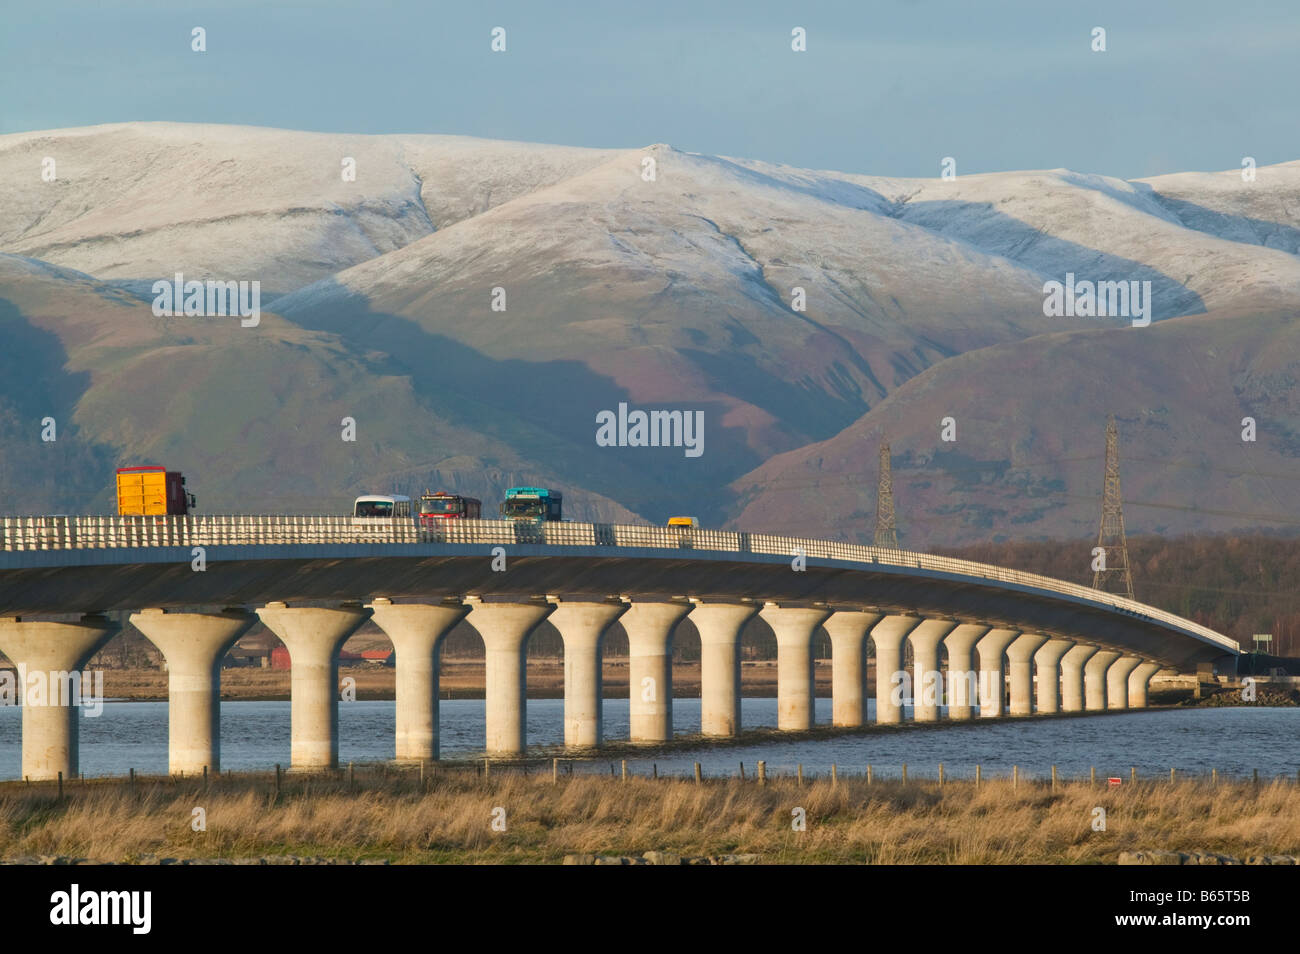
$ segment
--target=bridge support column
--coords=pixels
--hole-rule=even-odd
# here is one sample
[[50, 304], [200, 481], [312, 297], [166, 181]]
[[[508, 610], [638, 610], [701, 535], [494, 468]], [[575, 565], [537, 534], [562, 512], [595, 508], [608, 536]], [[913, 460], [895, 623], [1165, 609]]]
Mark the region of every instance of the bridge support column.
[[604, 635], [609, 626], [627, 611], [628, 605], [614, 598], [603, 602], [572, 602], [553, 600], [557, 608], [549, 618], [560, 633], [564, 648], [564, 738], [566, 747], [574, 749], [596, 748], [602, 743], [603, 708], [602, 647]]
[[1083, 711], [1085, 706], [1084, 668], [1089, 659], [1099, 651], [1099, 647], [1094, 645], [1078, 643], [1064, 654], [1061, 661], [1061, 677], [1062, 711], [1069, 712]]
[[1009, 714], [1013, 716], [1032, 716], [1034, 711], [1034, 670], [1034, 656], [1038, 649], [1047, 642], [1047, 637], [1041, 634], [1025, 632], [1016, 637], [1006, 648], [1008, 661], [1010, 692]]
[[907, 676], [903, 664], [903, 648], [906, 637], [922, 622], [922, 617], [910, 615], [887, 615], [870, 631], [875, 650], [876, 679], [875, 708], [877, 724], [897, 724], [903, 721], [903, 706], [896, 701], [896, 693], [902, 694], [901, 681]]
[[395, 731], [395, 760], [409, 762], [439, 759], [439, 681], [441, 644], [447, 633], [470, 611], [460, 600], [447, 600], [437, 604], [395, 604], [385, 598], [378, 598], [367, 604], [373, 615], [373, 620], [388, 636], [394, 647], [396, 670]]
[[282, 602], [273, 602], [256, 611], [262, 622], [288, 647], [291, 664], [291, 769], [296, 770], [316, 770], [336, 768], [338, 757], [338, 654], [344, 642], [372, 613], [357, 603], [343, 603], [338, 608], [290, 607]]
[[816, 630], [831, 614], [827, 608], [784, 607], [768, 601], [758, 615], [772, 628], [776, 638], [778, 650], [778, 729], [785, 731], [807, 731], [814, 727], [815, 682], [813, 652], [813, 637]]
[[1075, 645], [1071, 639], [1049, 639], [1034, 655], [1037, 688], [1036, 692], [1037, 710], [1039, 714], [1057, 714], [1060, 710], [1061, 668], [1062, 657]]
[[1004, 657], [1006, 649], [1019, 635], [1019, 630], [994, 628], [984, 635], [975, 646], [980, 659], [979, 690], [980, 714], [981, 718], [1001, 717], [1004, 712]]
[[957, 625], [957, 620], [935, 618], [923, 620], [908, 636], [913, 652], [914, 670], [912, 690], [914, 722], [938, 722], [943, 696], [943, 675], [939, 667], [939, 647], [941, 642]]
[[15, 665], [17, 678], [15, 691], [21, 703], [22, 743], [21, 768], [23, 777], [38, 780], [55, 779], [61, 772], [65, 779], [77, 776], [79, 770], [78, 749], [78, 714], [75, 707], [85, 698], [81, 671], [93, 654], [119, 630], [118, 625], [99, 615], [86, 615], [76, 622], [26, 621], [14, 616], [0, 619], [0, 651]]
[[1107, 694], [1106, 673], [1114, 662], [1120, 658], [1120, 653], [1107, 650], [1100, 650], [1089, 659], [1084, 668], [1085, 700], [1085, 708], [1090, 711], [1106, 710]]
[[985, 624], [963, 623], [955, 627], [945, 640], [948, 657], [948, 719], [962, 721], [973, 719], [973, 702], [976, 697], [976, 676], [973, 663], [973, 650], [978, 641], [991, 629]]
[[675, 627], [693, 608], [689, 602], [633, 602], [619, 621], [629, 637], [630, 741], [649, 743], [669, 741], [673, 738], [672, 707], [672, 640]]
[[862, 611], [836, 611], [823, 624], [830, 637], [832, 648], [832, 724], [836, 726], [859, 727], [865, 725], [867, 713], [866, 702], [866, 648], [868, 631], [884, 617], [881, 613]]
[[129, 616], [131, 623], [161, 651], [166, 661], [168, 681], [169, 769], [171, 774], [201, 775], [205, 769], [216, 774], [220, 769], [219, 710], [221, 661], [234, 644], [258, 619], [241, 609], [228, 609], [218, 613], [167, 613], [160, 609], [147, 609]]
[[1107, 669], [1107, 709], [1125, 709], [1129, 708], [1128, 691], [1128, 683], [1130, 675], [1142, 661], [1141, 657], [1131, 656], [1121, 656]]
[[741, 690], [739, 643], [740, 633], [745, 623], [759, 611], [755, 604], [704, 603], [693, 599], [695, 606], [691, 618], [699, 633], [701, 641], [701, 733], [707, 736], [735, 736], [741, 729]]
[[1138, 665], [1129, 676], [1128, 687], [1128, 700], [1129, 708], [1146, 708], [1148, 704], [1148, 688], [1150, 680], [1162, 667], [1158, 663], [1146, 661]]
[[471, 607], [468, 621], [480, 633], [485, 645], [485, 703], [486, 751], [492, 756], [521, 756], [526, 748], [526, 652], [527, 638], [539, 623], [554, 611], [554, 605], [539, 599], [521, 603], [502, 602], [486, 603], [477, 597], [467, 597], [466, 601]]

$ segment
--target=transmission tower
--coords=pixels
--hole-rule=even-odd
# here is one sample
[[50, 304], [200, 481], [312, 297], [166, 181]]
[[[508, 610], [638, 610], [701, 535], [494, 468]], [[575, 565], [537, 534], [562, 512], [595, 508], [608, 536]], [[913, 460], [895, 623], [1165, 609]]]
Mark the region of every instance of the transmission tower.
[[879, 452], [878, 496], [874, 540], [874, 546], [885, 548], [898, 549], [898, 540], [895, 522], [895, 514], [892, 490], [891, 461], [890, 448], [888, 443], [882, 443]]
[[1101, 520], [1097, 547], [1103, 552], [1105, 569], [1094, 571], [1093, 588], [1134, 598], [1133, 584], [1127, 550], [1120, 483], [1117, 425], [1113, 414], [1108, 417], [1106, 432], [1106, 465]]

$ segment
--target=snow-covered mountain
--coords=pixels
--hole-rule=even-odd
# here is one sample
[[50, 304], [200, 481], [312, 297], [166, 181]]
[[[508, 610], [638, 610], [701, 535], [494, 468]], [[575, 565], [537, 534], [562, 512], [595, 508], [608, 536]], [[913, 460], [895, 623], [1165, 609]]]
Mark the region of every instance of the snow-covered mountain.
[[[1235, 170], [1127, 181], [1060, 170], [960, 176], [952, 180], [892, 179], [683, 152], [666, 145], [604, 150], [419, 135], [355, 136], [240, 127], [142, 123], [0, 136], [0, 325], [17, 363], [0, 384], [0, 426], [16, 443], [0, 454], [0, 480], [63, 510], [108, 499], [99, 472], [113, 460], [160, 459], [203, 476], [205, 510], [337, 509], [357, 489], [439, 483], [491, 499], [512, 482], [543, 481], [564, 487], [574, 515], [626, 519], [696, 511], [708, 521], [856, 538], [870, 534], [876, 441], [890, 439], [900, 471], [899, 521], [908, 544], [1078, 532], [1096, 520], [1085, 449], [1100, 441], [1099, 414], [1112, 409], [1126, 422], [1125, 440], [1187, 458], [1177, 471], [1129, 481], [1170, 504], [1147, 528], [1166, 531], [1214, 526], [1201, 500], [1227, 501], [1216, 509], [1270, 517], [1247, 499], [1290, 486], [1246, 481], [1214, 461], [1239, 449], [1230, 443], [1185, 444], [1249, 413], [1271, 419], [1253, 447], [1267, 472], [1284, 471], [1300, 447], [1300, 420], [1287, 392], [1300, 360], [1287, 329], [1300, 304], [1300, 162], [1260, 168], [1252, 182]], [[224, 319], [154, 317], [149, 286], [180, 271], [187, 279], [261, 282], [264, 316], [255, 329]], [[594, 416], [619, 405], [704, 411], [706, 452], [690, 459], [677, 448], [599, 447]], [[1151, 282], [1154, 326], [1135, 329], [1127, 319], [1045, 316], [1044, 282]], [[58, 399], [85, 454], [70, 463], [79, 483], [30, 473], [21, 455], [36, 408], [23, 368], [38, 368], [50, 403]], [[939, 443], [941, 417], [958, 418], [958, 444]], [[357, 417], [358, 443], [340, 442], [338, 421]], [[986, 476], [964, 482], [954, 452]], [[907, 524], [909, 486], [919, 519]]]

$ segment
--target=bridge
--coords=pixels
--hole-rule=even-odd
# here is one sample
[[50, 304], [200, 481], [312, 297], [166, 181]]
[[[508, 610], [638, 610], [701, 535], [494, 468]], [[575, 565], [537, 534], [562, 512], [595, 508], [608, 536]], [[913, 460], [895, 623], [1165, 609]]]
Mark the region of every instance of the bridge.
[[[480, 633], [486, 652], [486, 752], [505, 758], [524, 753], [527, 637], [546, 618], [560, 631], [565, 655], [564, 730], [565, 747], [586, 751], [602, 744], [601, 643], [617, 619], [630, 641], [630, 741], [651, 744], [672, 739], [672, 641], [675, 626], [689, 616], [701, 640], [701, 734], [730, 737], [741, 730], [740, 633], [756, 614], [774, 630], [778, 647], [778, 729], [795, 733], [813, 728], [813, 636], [823, 626], [832, 645], [832, 723], [846, 728], [867, 724], [867, 640], [875, 651], [875, 721], [900, 724], [910, 703], [915, 722], [1011, 716], [1145, 708], [1149, 681], [1158, 670], [1233, 671], [1240, 647], [1222, 634], [1151, 606], [1076, 584], [975, 562], [870, 546], [756, 533], [564, 522], [534, 526], [501, 521], [450, 521], [437, 529], [335, 516], [156, 516], [0, 517], [0, 649], [18, 668], [20, 693], [30, 679], [51, 686], [82, 668], [119, 627], [103, 614], [121, 611], [163, 653], [169, 675], [169, 763], [172, 774], [219, 771], [218, 705], [221, 659], [258, 618], [287, 645], [291, 658], [291, 768], [303, 771], [337, 766], [338, 654], [346, 638], [370, 618], [391, 638], [396, 654], [396, 760], [438, 759], [438, 663], [441, 640], [463, 617]], [[35, 780], [77, 775], [77, 718], [66, 693], [24, 693], [21, 775]], [[905, 645], [912, 646], [913, 671], [904, 670]]]

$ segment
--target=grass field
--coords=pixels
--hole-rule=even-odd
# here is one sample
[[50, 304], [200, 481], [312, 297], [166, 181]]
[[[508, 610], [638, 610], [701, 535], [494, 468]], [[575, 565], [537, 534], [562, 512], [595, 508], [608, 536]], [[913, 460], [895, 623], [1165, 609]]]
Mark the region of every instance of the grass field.
[[[764, 863], [1114, 863], [1122, 850], [1213, 851], [1237, 857], [1300, 854], [1300, 786], [1290, 780], [1267, 782], [1149, 781], [1112, 788], [1080, 782], [983, 781], [873, 781], [859, 777], [809, 780], [669, 779], [562, 776], [554, 783], [549, 765], [525, 775], [516, 767], [481, 776], [472, 767], [438, 768], [422, 781], [417, 772], [375, 765], [330, 775], [286, 775], [278, 785], [271, 775], [228, 775], [213, 779], [74, 782], [59, 799], [55, 785], [0, 784], [0, 857], [9, 860], [55, 855], [118, 862], [165, 858], [251, 858], [287, 855], [413, 863], [559, 863], [568, 854], [638, 855], [654, 849], [689, 856], [753, 853]], [[203, 809], [206, 831], [194, 831], [195, 809]], [[793, 830], [799, 808], [806, 816], [806, 831]], [[1105, 831], [1094, 830], [1099, 808], [1105, 811]]]

